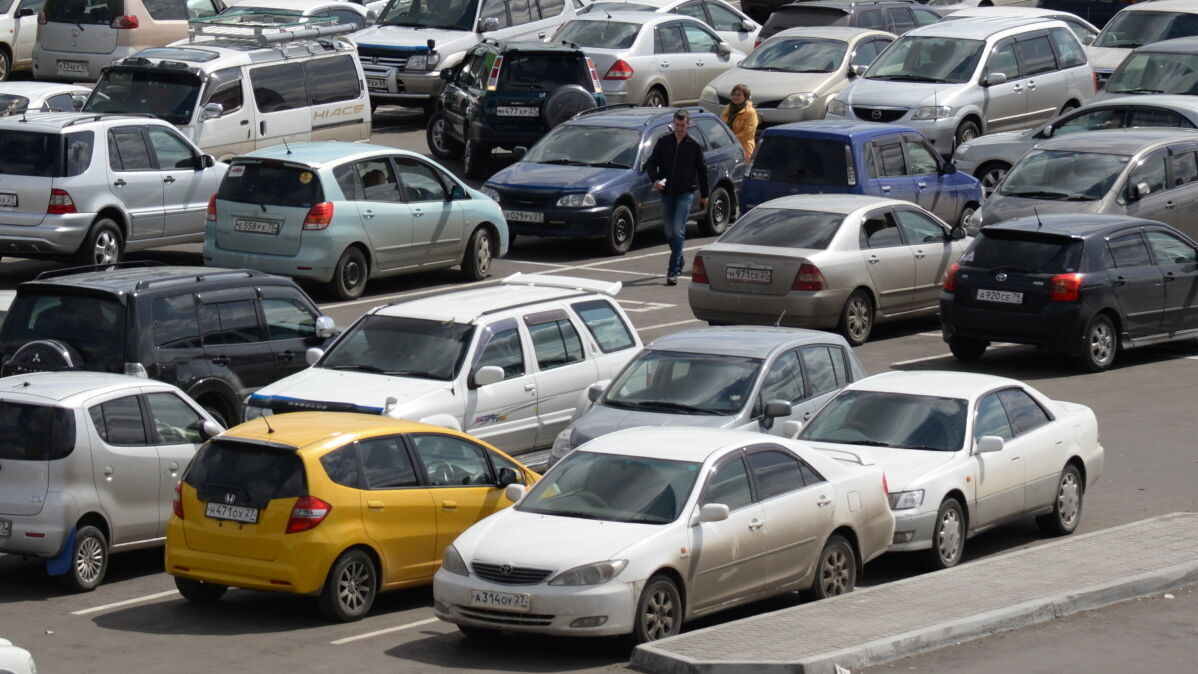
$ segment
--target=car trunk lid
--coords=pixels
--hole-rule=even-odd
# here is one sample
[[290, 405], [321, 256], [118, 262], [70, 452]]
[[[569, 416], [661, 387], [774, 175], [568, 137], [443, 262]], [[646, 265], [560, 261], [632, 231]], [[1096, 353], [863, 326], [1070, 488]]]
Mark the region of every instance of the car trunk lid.
[[[50, 469], [53, 463], [69, 455], [74, 448], [76, 437], [75, 419], [72, 410], [10, 397], [0, 400], [0, 515], [28, 516], [37, 514], [41, 511], [47, 495]], [[13, 384], [18, 388], [24, 386], [27, 382]]]
[[1081, 239], [1054, 233], [986, 228], [981, 231], [977, 241], [969, 253], [963, 257], [956, 275], [955, 304], [966, 307], [983, 307], [989, 310], [1033, 314], [1042, 311], [1051, 300], [1054, 276], [1076, 273], [1080, 264], [1083, 243]]
[[[90, 53], [111, 53], [116, 47], [118, 30], [111, 27], [112, 21], [125, 13], [125, 3], [121, 0], [77, 2], [70, 0], [46, 0], [42, 13], [46, 21], [38, 32], [38, 40], [44, 49], [51, 51]], [[52, 72], [57, 64], [46, 64]]]
[[811, 264], [806, 254], [814, 254], [821, 251], [789, 250], [783, 254], [773, 247], [737, 244], [722, 244], [704, 249], [701, 255], [711, 288], [720, 291], [767, 295], [784, 295], [790, 292], [800, 268], [804, 263]]
[[311, 168], [304, 165], [270, 160], [247, 159], [235, 161], [222, 182], [216, 197], [216, 246], [222, 250], [279, 255], [294, 255], [299, 251], [306, 220], [313, 207], [324, 202], [324, 194], [319, 176]]

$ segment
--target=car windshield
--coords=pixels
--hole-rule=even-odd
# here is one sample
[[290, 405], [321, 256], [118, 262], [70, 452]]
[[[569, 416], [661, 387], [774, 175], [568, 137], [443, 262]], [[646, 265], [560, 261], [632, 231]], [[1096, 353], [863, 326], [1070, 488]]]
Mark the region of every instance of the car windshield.
[[82, 108], [84, 112], [118, 113], [147, 113], [176, 125], [184, 125], [190, 122], [199, 94], [201, 82], [200, 76], [184, 72], [151, 72], [135, 69], [109, 68], [104, 70], [92, 93]]
[[632, 46], [641, 28], [639, 24], [610, 21], [576, 20], [566, 23], [558, 33], [553, 38], [555, 42], [571, 42], [583, 48], [626, 49]]
[[123, 14], [124, 6], [123, 0], [46, 0], [42, 10], [47, 22], [57, 22], [74, 23], [88, 25], [109, 25], [114, 19]]
[[640, 138], [639, 130], [583, 124], [568, 124], [556, 127], [529, 150], [523, 161], [532, 163], [606, 167], [611, 168], [631, 168], [635, 161]]
[[957, 398], [857, 390], [842, 391], [823, 407], [799, 435], [800, 440], [889, 448], [943, 451], [956, 451], [962, 449], [965, 432], [968, 404], [966, 400]]
[[1017, 163], [1006, 177], [999, 192], [1003, 196], [1050, 200], [1091, 201], [1103, 198], [1120, 175], [1131, 156], [1078, 151], [1038, 150], [1030, 153]]
[[606, 407], [672, 414], [707, 415], [733, 415], [744, 409], [749, 400], [762, 363], [760, 359], [740, 357], [653, 350], [644, 350], [621, 372], [602, 402]]
[[29, 102], [27, 97], [11, 94], [0, 94], [0, 116], [16, 114], [27, 110]]
[[47, 290], [39, 292], [19, 293], [12, 304], [0, 330], [3, 340], [4, 355], [10, 356], [21, 346], [34, 340], [57, 340], [78, 351], [82, 369], [116, 372], [123, 372], [125, 360], [126, 315], [124, 305], [109, 296]]
[[961, 83], [968, 81], [973, 75], [981, 58], [985, 45], [984, 41], [934, 36], [903, 36], [878, 56], [864, 76], [869, 79], [912, 82]]
[[[472, 31], [476, 28], [475, 21], [480, 0], [392, 0], [380, 13], [377, 25], [385, 25]], [[506, 15], [500, 2], [500, 11], [505, 15], [501, 18], [506, 19]], [[506, 25], [506, 21], [501, 21], [501, 27]]]
[[581, 451], [574, 451], [551, 470], [515, 508], [522, 512], [597, 520], [654, 524], [666, 524], [678, 518], [688, 500], [697, 478], [702, 463]]
[[842, 141], [777, 135], [764, 137], [753, 159], [749, 177], [755, 180], [810, 185], [827, 185], [843, 187], [848, 185], [848, 162], [852, 160], [849, 145]]
[[793, 249], [822, 250], [826, 249], [844, 221], [844, 214], [784, 208], [767, 208], [757, 207], [745, 214], [719, 239], [720, 243], [766, 246], [774, 246]]
[[841, 65], [848, 44], [839, 40], [804, 38], [774, 38], [753, 51], [740, 67], [751, 70], [809, 73], [822, 73], [834, 71]]
[[74, 413], [68, 409], [46, 405], [21, 403], [0, 400], [0, 460], [48, 461], [63, 458], [71, 453], [76, 438]]
[[1046, 274], [1070, 273], [1078, 271], [1084, 242], [1074, 238], [1035, 232], [983, 228], [960, 260], [960, 265], [992, 272], [1005, 271]]
[[452, 322], [377, 315], [368, 315], [359, 320], [336, 342], [319, 362], [317, 367], [336, 370], [356, 371], [397, 376], [406, 376], [448, 381], [453, 379], [459, 370], [475, 329], [471, 325]]
[[1110, 93], [1151, 94], [1175, 94], [1198, 95], [1198, 53], [1136, 52], [1127, 58], [1110, 78], [1106, 86], [1106, 91]]
[[1119, 11], [1103, 29], [1094, 42], [1094, 47], [1123, 48], [1134, 48], [1146, 44], [1169, 39], [1198, 35], [1198, 14], [1177, 12], [1141, 11]]

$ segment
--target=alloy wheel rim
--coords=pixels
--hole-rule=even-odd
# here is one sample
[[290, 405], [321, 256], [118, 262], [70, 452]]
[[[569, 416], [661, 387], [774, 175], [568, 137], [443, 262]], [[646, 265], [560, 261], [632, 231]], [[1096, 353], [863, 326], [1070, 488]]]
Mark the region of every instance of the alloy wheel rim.
[[1067, 527], [1072, 527], [1076, 522], [1080, 508], [1080, 485], [1075, 474], [1070, 472], [1065, 474], [1061, 482], [1057, 499], [1057, 506], [1061, 523]]
[[974, 214], [975, 210], [974, 208], [966, 208], [961, 212], [960, 218], [961, 226], [965, 226], [969, 218]]
[[666, 589], [658, 589], [651, 594], [646, 604], [644, 612], [645, 632], [649, 640], [656, 640], [672, 634], [675, 622], [675, 606], [673, 596]]
[[439, 119], [433, 124], [432, 136], [433, 143], [438, 151], [443, 153], [447, 151], [445, 140], [445, 123], [444, 119]]
[[1093, 359], [1098, 365], [1104, 365], [1110, 361], [1113, 356], [1113, 336], [1108, 324], [1104, 323], [1099, 323], [1092, 328], [1090, 339], [1090, 352]]
[[95, 537], [87, 537], [79, 545], [75, 558], [76, 573], [82, 582], [90, 584], [97, 580], [103, 567], [104, 552], [103, 547]]
[[847, 323], [849, 332], [855, 340], [863, 340], [868, 333], [870, 320], [868, 307], [863, 299], [858, 297], [852, 300], [849, 307], [848, 318]]
[[968, 127], [962, 132], [960, 141], [958, 145], [966, 143], [971, 141], [977, 138], [977, 131], [972, 127]]
[[850, 571], [847, 556], [841, 549], [837, 548], [831, 552], [826, 559], [821, 572], [822, 589], [825, 596], [835, 596], [847, 592], [848, 585], [850, 578]]
[[476, 252], [477, 269], [481, 274], [485, 275], [489, 268], [491, 261], [491, 248], [489, 242], [489, 237], [484, 233], [478, 237]]
[[343, 283], [347, 289], [351, 289], [355, 288], [361, 283], [363, 274], [361, 267], [357, 260], [350, 260], [346, 264], [342, 274]]
[[647, 101], [647, 107], [664, 107], [665, 103], [664, 98], [659, 91], [655, 90], [650, 92]]
[[108, 264], [116, 261], [116, 257], [117, 245], [115, 236], [109, 231], [105, 230], [100, 232], [96, 238], [94, 254], [94, 259], [97, 264]]
[[993, 168], [982, 175], [981, 185], [985, 198], [990, 196], [1007, 173], [1009, 169], [997, 168]]
[[361, 610], [366, 604], [373, 590], [371, 575], [364, 563], [355, 561], [347, 565], [342, 571], [338, 580], [338, 600], [347, 611], [354, 612]]
[[947, 510], [941, 518], [938, 533], [938, 549], [941, 559], [946, 563], [952, 563], [958, 557], [961, 538], [961, 520], [956, 510]]
[[3, 54], [0, 54], [0, 81], [6, 80], [8, 75], [9, 67], [7, 56]]

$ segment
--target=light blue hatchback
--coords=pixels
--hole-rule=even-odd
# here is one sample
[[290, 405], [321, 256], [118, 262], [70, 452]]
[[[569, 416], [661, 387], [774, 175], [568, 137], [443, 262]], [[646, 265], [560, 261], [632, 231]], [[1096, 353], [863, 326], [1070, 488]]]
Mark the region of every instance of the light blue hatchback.
[[209, 202], [204, 244], [205, 265], [237, 268], [242, 267], [327, 283], [341, 300], [360, 297], [368, 279], [460, 265], [467, 281], [487, 278], [493, 258], [504, 256], [510, 240], [506, 221], [497, 203], [453, 177], [446, 169], [421, 155], [385, 146], [338, 142], [314, 142], [267, 148], [234, 158], [219, 190]]

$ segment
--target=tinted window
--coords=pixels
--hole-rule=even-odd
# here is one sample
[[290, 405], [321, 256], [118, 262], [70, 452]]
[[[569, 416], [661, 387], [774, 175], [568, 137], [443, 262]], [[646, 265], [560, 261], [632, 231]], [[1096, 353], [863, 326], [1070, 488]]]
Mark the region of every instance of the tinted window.
[[827, 346], [812, 346], [800, 349], [800, 354], [811, 391], [811, 395], [815, 396], [835, 389], [844, 384], [842, 373], [839, 377], [834, 364], [840, 355], [838, 348], [836, 354]]
[[804, 428], [800, 435], [801, 440], [868, 444], [885, 443], [877, 446], [942, 451], [956, 451], [962, 448], [966, 425], [968, 404], [964, 399], [860, 390], [845, 390], [835, 395]]
[[[1057, 49], [1059, 60], [1059, 67], [1063, 69], [1085, 65], [1087, 61], [1086, 55], [1077, 37], [1069, 29], [1051, 28], [1049, 33]], [[1074, 31], [1090, 31], [1079, 24], [1070, 23]]]
[[87, 369], [118, 372], [123, 371], [126, 324], [125, 308], [111, 296], [78, 294], [68, 291], [62, 292], [49, 290], [38, 293], [19, 293], [2, 324], [4, 338], [10, 346], [41, 339], [50, 339], [63, 341], [78, 350]]
[[878, 54], [879, 41], [873, 40], [869, 40], [859, 44], [851, 59], [851, 65], [856, 66], [868, 66]]
[[344, 198], [351, 201], [364, 199], [363, 188], [358, 178], [353, 164], [344, 164], [334, 168], [333, 172], [339, 187], [342, 191]]
[[1138, 166], [1133, 169], [1128, 180], [1129, 185], [1136, 189], [1143, 184], [1148, 186], [1151, 195], [1165, 190], [1167, 182], [1165, 156], [1148, 157]]
[[445, 201], [448, 196], [444, 186], [435, 171], [429, 166], [415, 159], [404, 157], [395, 157], [394, 160], [398, 170], [406, 202]]
[[43, 461], [60, 459], [69, 455], [73, 450], [76, 438], [74, 412], [67, 409], [42, 405], [26, 404], [0, 400], [0, 460], [32, 460]]
[[571, 306], [595, 339], [603, 353], [608, 353], [635, 346], [635, 341], [628, 328], [613, 306], [607, 300], [594, 300], [575, 304]]
[[900, 34], [909, 30], [915, 26], [915, 21], [909, 10], [905, 8], [889, 8], [887, 12], [893, 25], [893, 33]]
[[217, 198], [221, 200], [255, 204], [264, 204], [300, 208], [308, 208], [324, 200], [320, 180], [313, 172], [300, 167], [249, 160], [234, 162], [219, 186]]
[[885, 14], [881, 9], [860, 10], [857, 17], [856, 24], [858, 27], [879, 30], [888, 30]]
[[505, 379], [522, 376], [526, 373], [525, 362], [520, 335], [514, 321], [505, 321], [500, 325], [489, 326], [475, 367], [494, 366], [501, 367], [504, 371]]
[[991, 393], [984, 396], [978, 403], [975, 419], [974, 437], [975, 442], [984, 436], [997, 436], [1010, 441], [1014, 435], [1006, 413], [996, 393]]
[[205, 419], [174, 393], [160, 392], [147, 394], [146, 398], [149, 405], [158, 444], [199, 444], [204, 442], [202, 427]]
[[105, 24], [110, 24], [112, 20], [121, 15], [124, 9], [124, 0], [46, 0], [43, 10], [48, 21], [56, 22], [79, 23], [88, 25]]
[[567, 318], [533, 324], [528, 326], [539, 368], [546, 370], [582, 361], [584, 357], [581, 341], [576, 331]]
[[149, 127], [148, 134], [155, 153], [159, 168], [163, 170], [174, 169], [194, 169], [198, 163], [190, 147], [177, 136], [161, 128]]
[[923, 141], [905, 140], [904, 144], [907, 152], [909, 175], [929, 175], [938, 173], [939, 167], [938, 162]]
[[452, 436], [430, 434], [410, 436], [416, 453], [424, 467], [429, 486], [494, 485], [495, 481], [491, 476], [485, 450], [480, 446]]
[[987, 74], [993, 74], [1000, 73], [1006, 75], [1009, 81], [1020, 77], [1020, 73], [1019, 64], [1015, 54], [1015, 50], [1012, 43], [1008, 43], [996, 48], [993, 52], [987, 66]]
[[318, 366], [323, 368], [352, 370], [356, 369], [379, 370], [392, 374], [402, 374], [447, 381], [455, 376], [473, 339], [473, 327], [467, 324], [380, 315], [367, 315], [355, 322], [344, 335], [331, 346]]
[[184, 348], [199, 347], [197, 324], [193, 295], [187, 294], [156, 298], [152, 304], [152, 328], [155, 345], [161, 349]]
[[691, 24], [687, 24], [682, 27], [691, 52], [704, 53], [716, 53], [720, 40], [714, 35], [701, 27]]
[[75, 111], [74, 102], [74, 97], [69, 94], [61, 94], [49, 97], [43, 105], [43, 110], [61, 112], [71, 112]]
[[765, 500], [781, 494], [799, 489], [804, 483], [799, 460], [793, 456], [777, 451], [764, 451], [748, 454], [746, 458], [757, 487], [758, 500]]
[[250, 71], [250, 78], [258, 111], [266, 113], [307, 107], [308, 97], [304, 82], [304, 66], [300, 63], [287, 63], [278, 65], [256, 68]]
[[751, 179], [797, 184], [842, 186], [847, 184], [846, 160], [850, 157], [847, 145], [843, 142], [781, 136], [769, 136], [762, 140], [753, 160], [750, 175]]
[[260, 300], [267, 327], [270, 340], [298, 339], [316, 337], [316, 317], [306, 304], [297, 299], [287, 298], [264, 298]]
[[202, 310], [204, 331], [202, 339], [204, 345], [238, 344], [259, 342], [262, 338], [256, 310], [253, 301], [248, 299], [200, 306]]
[[417, 486], [418, 482], [412, 462], [405, 445], [399, 437], [382, 437], [362, 440], [357, 443], [362, 469], [367, 487], [371, 489], [391, 489]]
[[[304, 64], [312, 105], [318, 105], [340, 101], [356, 99], [360, 94], [360, 81], [353, 57], [346, 55], [330, 58], [307, 61]], [[257, 85], [254, 93], [257, 97]]]
[[761, 362], [755, 359], [646, 349], [641, 351], [618, 375], [603, 398], [603, 405], [612, 408], [719, 415], [732, 415], [745, 408], [761, 368]]
[[724, 124], [716, 119], [708, 117], [703, 117], [695, 121], [695, 123], [706, 138], [711, 149], [714, 150], [733, 145], [737, 142], [732, 136]]
[[508, 10], [512, 25], [518, 25], [528, 23], [533, 20], [532, 14], [530, 12], [530, 0], [508, 0]]
[[749, 479], [743, 459], [738, 457], [720, 467], [709, 479], [700, 504], [717, 503], [727, 505], [731, 511], [752, 504], [752, 497]]
[[763, 404], [779, 400], [793, 403], [797, 403], [805, 397], [802, 372], [796, 352], [792, 350], [777, 358], [765, 375], [761, 390], [760, 399]]
[[1080, 113], [1070, 118], [1060, 122], [1054, 123], [1052, 136], [1067, 135], [1073, 133], [1095, 130], [1113, 129], [1122, 127], [1126, 111], [1123, 107], [1108, 107]]
[[563, 11], [565, 4], [564, 0], [539, 0], [542, 18], [551, 18], [559, 16]]
[[123, 127], [110, 130], [109, 139], [110, 166], [116, 170], [148, 170], [154, 168], [149, 149], [146, 144], [141, 127]]
[[386, 157], [356, 162], [355, 167], [364, 190], [364, 199], [368, 201], [391, 202], [402, 202], [403, 198], [399, 188], [399, 184], [392, 165]]
[[243, 98], [243, 85], [238, 67], [215, 72], [210, 79], [210, 88], [204, 103], [217, 103], [222, 105], [224, 114], [241, 108], [244, 103]]
[[353, 488], [359, 488], [358, 460], [354, 445], [349, 445], [323, 455], [320, 460], [323, 468], [328, 476], [334, 483]]
[[874, 145], [881, 170], [881, 177], [894, 177], [906, 175], [906, 167], [901, 144], [897, 142], [881, 143], [875, 142]]
[[1131, 118], [1127, 126], [1136, 127], [1163, 127], [1194, 128], [1193, 124], [1183, 116], [1175, 112], [1161, 109], [1138, 107], [1132, 110]]
[[41, 177], [51, 177], [55, 175], [55, 167], [52, 162], [47, 162], [44, 158], [54, 156], [60, 151], [59, 136], [53, 134], [0, 129], [0, 174]]
[[564, 85], [577, 84], [589, 91], [594, 86], [582, 55], [576, 53], [564, 52], [540, 53], [517, 53], [505, 54], [500, 77], [499, 89], [513, 88], [528, 91], [550, 92]]
[[711, 2], [705, 4], [711, 18], [711, 25], [718, 31], [741, 31], [742, 18], [727, 8], [717, 3]]
[[939, 225], [920, 213], [899, 208], [895, 212], [906, 242], [910, 245], [940, 242], [945, 241], [945, 230]]
[[137, 396], [129, 396], [91, 407], [89, 411], [99, 436], [108, 444], [122, 446], [140, 446], [148, 444], [141, 410]]
[[198, 75], [182, 70], [162, 69], [135, 69], [116, 66], [105, 69], [83, 108], [84, 112], [105, 113], [144, 113], [177, 125], [187, 124], [191, 120], [200, 92], [201, 80]]
[[200, 499], [207, 501], [223, 501], [227, 494], [234, 494], [236, 504], [264, 507], [273, 499], [294, 498], [306, 494], [306, 488], [303, 464], [295, 451], [256, 446], [251, 443], [225, 442], [215, 439], [200, 448], [182, 480], [195, 488]]
[[1083, 245], [1081, 241], [1064, 237], [998, 230], [987, 231], [983, 229], [960, 261], [960, 265], [985, 269], [1011, 265], [1016, 265], [1033, 273], [1052, 274], [1074, 272], [1078, 270]]
[[1030, 39], [1020, 40], [1015, 43], [1016, 52], [1021, 62], [1025, 75], [1032, 75], [1057, 69], [1054, 52], [1047, 37], [1037, 37]]
[[681, 53], [686, 51], [686, 46], [682, 36], [681, 26], [674, 25], [672, 26], [660, 27], [655, 30], [655, 53]]
[[862, 238], [864, 242], [863, 248], [883, 248], [903, 245], [903, 241], [898, 227], [892, 215], [888, 212], [883, 212], [870, 215], [862, 224]]
[[1168, 233], [1157, 231], [1147, 231], [1146, 236], [1154, 254], [1157, 264], [1163, 265], [1176, 264], [1192, 264], [1198, 261], [1198, 252], [1189, 244]]
[[736, 243], [765, 246], [777, 246], [801, 249], [823, 250], [827, 248], [838, 230], [844, 218], [842, 214], [783, 208], [758, 208], [753, 209], [741, 217], [734, 227], [730, 228], [719, 240], [724, 243]]
[[1152, 265], [1146, 244], [1138, 232], [1126, 235], [1114, 238], [1109, 241], [1109, 249], [1117, 268], [1125, 268]]
[[1169, 155], [1170, 185], [1174, 187], [1198, 180], [1198, 155], [1191, 151]]
[[1017, 389], [1008, 389], [998, 392], [998, 397], [1005, 409], [1012, 428], [1016, 435], [1022, 435], [1048, 423], [1050, 420], [1046, 412], [1024, 391]]

